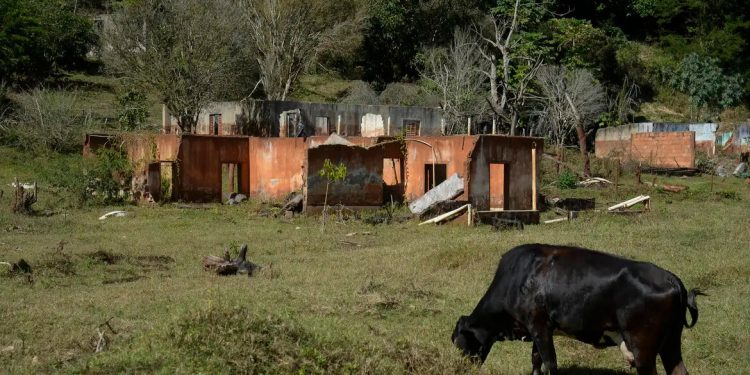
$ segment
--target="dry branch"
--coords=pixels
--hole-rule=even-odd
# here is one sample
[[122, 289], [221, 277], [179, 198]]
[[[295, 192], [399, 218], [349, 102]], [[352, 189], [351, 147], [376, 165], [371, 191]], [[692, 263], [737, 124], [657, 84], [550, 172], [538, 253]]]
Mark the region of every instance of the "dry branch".
[[204, 257], [202, 262], [204, 270], [208, 271], [212, 271], [219, 275], [225, 276], [228, 275], [234, 275], [239, 273], [251, 276], [260, 266], [246, 260], [247, 244], [243, 244], [237, 257], [232, 261], [228, 250], [225, 249], [224, 256], [220, 257], [211, 255]]

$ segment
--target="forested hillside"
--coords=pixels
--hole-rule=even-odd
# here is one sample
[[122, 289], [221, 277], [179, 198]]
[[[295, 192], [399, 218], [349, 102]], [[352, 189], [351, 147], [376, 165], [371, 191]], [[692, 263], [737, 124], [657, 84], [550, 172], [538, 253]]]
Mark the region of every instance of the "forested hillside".
[[[46, 100], [75, 113], [56, 114], [73, 119], [68, 126], [81, 130], [88, 128], [153, 129], [155, 106], [164, 102], [179, 119], [184, 131], [189, 131], [202, 105], [212, 100], [290, 99], [433, 106], [441, 106], [456, 133], [470, 116], [477, 132], [488, 132], [494, 122], [498, 132], [543, 135], [560, 142], [570, 142], [573, 124], [583, 122], [588, 129], [634, 121], [747, 121], [750, 85], [750, 2], [737, 0], [700, 1], [650, 0], [571, 1], [563, 0], [220, 0], [208, 2], [200, 0], [0, 0], [0, 80], [4, 99], [0, 138], [5, 143], [19, 143], [19, 134], [38, 127], [30, 103]], [[100, 103], [90, 100], [97, 88], [104, 92]]]

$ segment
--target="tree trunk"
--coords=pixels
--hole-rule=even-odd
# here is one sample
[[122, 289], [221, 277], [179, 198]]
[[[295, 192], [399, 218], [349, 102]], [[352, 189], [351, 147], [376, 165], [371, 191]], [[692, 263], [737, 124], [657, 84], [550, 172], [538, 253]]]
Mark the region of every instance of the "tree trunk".
[[584, 165], [584, 177], [590, 177], [590, 162], [588, 153], [587, 148], [587, 143], [585, 130], [583, 124], [580, 120], [576, 122], [576, 130], [579, 143], [579, 146]]

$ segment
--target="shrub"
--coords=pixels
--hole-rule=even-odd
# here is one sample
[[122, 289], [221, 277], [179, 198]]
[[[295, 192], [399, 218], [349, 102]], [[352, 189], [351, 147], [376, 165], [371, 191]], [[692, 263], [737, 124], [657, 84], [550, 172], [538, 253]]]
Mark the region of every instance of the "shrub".
[[563, 170], [559, 175], [557, 180], [557, 184], [558, 188], [563, 189], [572, 189], [576, 188], [577, 184], [577, 179], [576, 175], [572, 172], [568, 170]]
[[704, 152], [696, 152], [696, 167], [701, 173], [708, 174], [716, 174], [717, 162]]
[[118, 97], [118, 119], [121, 130], [129, 131], [142, 129], [146, 124], [148, 117], [147, 99], [144, 93], [137, 91], [129, 90]]
[[121, 150], [108, 148], [104, 148], [97, 151], [94, 157], [86, 158], [82, 157], [66, 158], [59, 158], [43, 173], [43, 177], [50, 186], [63, 189], [72, 197], [72, 206], [99, 205], [105, 205], [122, 203], [127, 199], [129, 186], [132, 176], [132, 169], [126, 156]]
[[25, 150], [38, 152], [49, 151], [66, 153], [73, 152], [80, 152], [84, 134], [91, 124], [91, 115], [79, 108], [79, 100], [76, 94], [66, 91], [52, 91], [45, 89], [35, 89], [17, 97], [17, 103], [18, 107], [14, 112], [5, 122], [2, 138], [5, 142]]

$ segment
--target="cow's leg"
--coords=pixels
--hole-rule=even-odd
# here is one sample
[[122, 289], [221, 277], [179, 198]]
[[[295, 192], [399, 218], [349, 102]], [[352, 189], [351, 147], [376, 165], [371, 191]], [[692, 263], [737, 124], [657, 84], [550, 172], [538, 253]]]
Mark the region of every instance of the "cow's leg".
[[658, 349], [659, 339], [659, 335], [644, 329], [636, 331], [627, 331], [623, 332], [623, 338], [627, 346], [634, 356], [634, 363], [638, 375], [656, 375], [656, 357]]
[[542, 358], [539, 352], [536, 344], [534, 342], [532, 350], [532, 375], [541, 375], [542, 373], [541, 369], [542, 365]]
[[661, 358], [667, 375], [687, 375], [688, 373], [683, 361], [681, 354], [681, 342], [682, 326], [680, 325], [674, 329], [668, 334], [659, 354]]
[[535, 323], [529, 329], [532, 338], [547, 372], [551, 375], [555, 375], [558, 373], [555, 349], [553, 342], [553, 330], [544, 319], [535, 319]]

